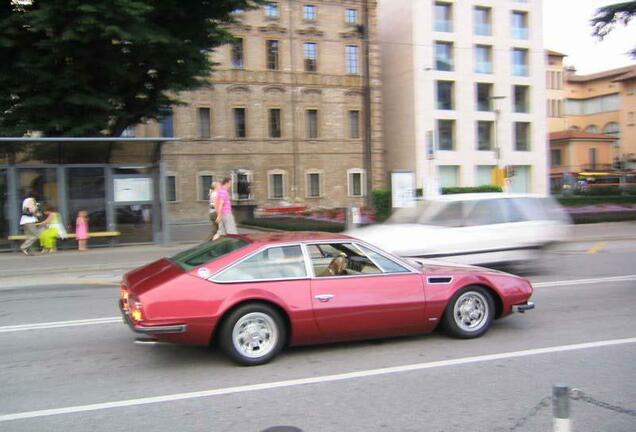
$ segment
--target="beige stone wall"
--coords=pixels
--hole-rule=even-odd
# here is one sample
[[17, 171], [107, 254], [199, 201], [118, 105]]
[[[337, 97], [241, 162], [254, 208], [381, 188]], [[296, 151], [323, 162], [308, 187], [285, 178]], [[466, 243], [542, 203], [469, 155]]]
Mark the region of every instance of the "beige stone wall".
[[[249, 170], [253, 176], [251, 188], [254, 199], [235, 204], [247, 203], [262, 206], [279, 206], [282, 201], [307, 204], [312, 207], [364, 206], [365, 197], [350, 197], [348, 183], [348, 170], [365, 169], [365, 137], [370, 133], [372, 153], [371, 179], [373, 188], [386, 187], [382, 123], [381, 68], [376, 29], [376, 2], [372, 0], [321, 0], [311, 2], [317, 9], [317, 20], [310, 22], [303, 19], [303, 6], [308, 3], [295, 0], [278, 0], [279, 18], [273, 19], [265, 16], [263, 7], [240, 14], [240, 24], [233, 26], [232, 33], [244, 40], [244, 67], [239, 69], [231, 67], [231, 46], [220, 47], [211, 58], [219, 63], [207, 87], [178, 95], [187, 105], [174, 107], [174, 133], [181, 141], [164, 145], [164, 156], [169, 174], [176, 177], [177, 201], [169, 205], [172, 220], [197, 220], [205, 217], [207, 203], [200, 200], [199, 176], [203, 174], [221, 178], [238, 169]], [[355, 26], [345, 23], [345, 9], [350, 8], [358, 10], [359, 23], [364, 24], [364, 4], [368, 4], [370, 31], [369, 59], [371, 130], [365, 129], [365, 42]], [[304, 42], [316, 42], [318, 55], [317, 71], [311, 74], [304, 71], [303, 46]], [[284, 174], [284, 199], [269, 199], [268, 177], [272, 171]], [[266, 40], [279, 40], [279, 70], [266, 70]], [[246, 108], [247, 137], [234, 138], [233, 108]], [[273, 108], [281, 110], [281, 138], [269, 138], [268, 113]], [[345, 51], [347, 45], [358, 46], [358, 74], [346, 74]], [[318, 110], [319, 133], [316, 139], [307, 139], [306, 112], [309, 108]], [[210, 108], [211, 136], [206, 139], [199, 136], [199, 108]], [[307, 197], [307, 175], [310, 171], [320, 173], [321, 197]], [[349, 138], [349, 110], [360, 111], [360, 134], [358, 138]], [[139, 128], [137, 136], [159, 136], [159, 126], [151, 123]]]

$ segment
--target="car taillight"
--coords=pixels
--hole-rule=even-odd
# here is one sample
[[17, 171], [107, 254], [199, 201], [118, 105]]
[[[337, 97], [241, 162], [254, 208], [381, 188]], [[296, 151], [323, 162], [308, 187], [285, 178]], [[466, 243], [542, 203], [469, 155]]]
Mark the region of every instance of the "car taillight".
[[133, 320], [134, 321], [139, 322], [143, 320], [142, 304], [138, 301], [130, 301], [129, 304], [130, 311], [130, 315]]
[[122, 306], [122, 307], [125, 311], [129, 310], [129, 303], [130, 293], [127, 287], [123, 285], [120, 288], [120, 298]]

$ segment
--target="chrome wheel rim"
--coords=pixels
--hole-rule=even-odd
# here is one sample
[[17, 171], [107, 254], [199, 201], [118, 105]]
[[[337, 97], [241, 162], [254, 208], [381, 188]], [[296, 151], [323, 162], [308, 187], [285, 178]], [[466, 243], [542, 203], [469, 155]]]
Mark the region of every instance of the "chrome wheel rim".
[[243, 356], [254, 359], [263, 357], [270, 353], [276, 345], [279, 337], [277, 326], [271, 316], [261, 312], [252, 312], [241, 317], [234, 326], [232, 334], [232, 341], [235, 349]]
[[489, 315], [488, 304], [486, 298], [478, 292], [471, 291], [463, 294], [457, 299], [454, 306], [453, 313], [455, 322], [459, 328], [465, 331], [472, 332], [478, 331], [486, 324]]

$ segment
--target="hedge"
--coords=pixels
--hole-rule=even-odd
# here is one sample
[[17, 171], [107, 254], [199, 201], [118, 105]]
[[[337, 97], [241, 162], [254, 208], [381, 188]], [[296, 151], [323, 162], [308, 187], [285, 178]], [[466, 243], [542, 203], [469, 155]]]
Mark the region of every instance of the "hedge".
[[562, 206], [570, 207], [599, 204], [636, 204], [636, 196], [593, 196], [573, 195], [575, 196], [560, 197], [556, 197], [557, 200]]
[[391, 193], [389, 190], [381, 189], [372, 190], [372, 201], [376, 216], [376, 220], [379, 222], [383, 222], [390, 216], [391, 212]]
[[315, 231], [336, 232], [340, 232], [344, 230], [344, 224], [335, 222], [321, 221], [299, 217], [268, 217], [264, 218], [259, 218], [249, 219], [242, 222], [241, 225], [259, 227], [268, 229], [291, 231]]
[[481, 185], [483, 186], [471, 187], [442, 187], [442, 194], [452, 194], [475, 193], [500, 192], [502, 192], [502, 188], [500, 186], [492, 185]]

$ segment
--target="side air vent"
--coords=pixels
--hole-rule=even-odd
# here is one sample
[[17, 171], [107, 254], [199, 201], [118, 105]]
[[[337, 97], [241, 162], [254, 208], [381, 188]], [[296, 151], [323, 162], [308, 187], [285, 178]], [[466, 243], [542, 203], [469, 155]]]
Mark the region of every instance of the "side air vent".
[[450, 284], [452, 281], [452, 277], [448, 276], [439, 276], [435, 277], [428, 277], [428, 283], [431, 284]]

